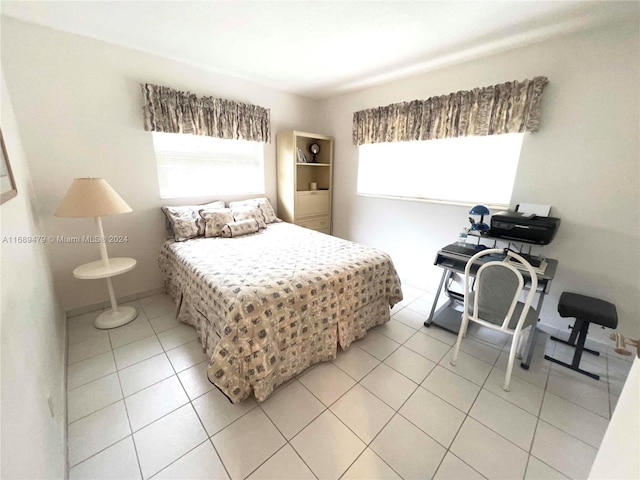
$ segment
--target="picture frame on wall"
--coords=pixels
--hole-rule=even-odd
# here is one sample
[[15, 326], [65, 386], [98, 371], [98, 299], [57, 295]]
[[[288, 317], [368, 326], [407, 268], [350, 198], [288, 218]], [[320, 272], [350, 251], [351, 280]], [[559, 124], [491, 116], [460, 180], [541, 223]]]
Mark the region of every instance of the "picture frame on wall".
[[0, 161], [0, 204], [1, 204], [14, 197], [17, 195], [17, 190], [13, 174], [6, 149], [4, 139], [1, 128], [0, 129], [1, 156]]

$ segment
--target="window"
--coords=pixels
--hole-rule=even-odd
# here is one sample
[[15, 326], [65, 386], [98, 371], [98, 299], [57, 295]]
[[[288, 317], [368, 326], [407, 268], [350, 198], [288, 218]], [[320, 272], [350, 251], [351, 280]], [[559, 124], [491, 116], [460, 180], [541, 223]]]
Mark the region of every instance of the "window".
[[205, 136], [153, 132], [153, 140], [156, 157], [158, 177], [161, 198], [193, 197], [218, 195], [265, 194], [264, 165], [264, 144], [260, 142], [222, 139]]
[[459, 204], [509, 205], [510, 201], [524, 134], [517, 134], [463, 137], [426, 141], [363, 144], [359, 148], [358, 182], [357, 189], [359, 195], [421, 199], [436, 202]]

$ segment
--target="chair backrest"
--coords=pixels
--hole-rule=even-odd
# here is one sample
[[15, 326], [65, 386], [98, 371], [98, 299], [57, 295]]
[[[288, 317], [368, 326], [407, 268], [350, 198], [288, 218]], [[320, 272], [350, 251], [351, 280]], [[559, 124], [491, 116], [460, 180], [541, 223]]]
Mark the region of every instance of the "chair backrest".
[[[505, 331], [519, 331], [525, 320], [537, 288], [537, 277], [534, 269], [524, 258], [517, 254], [508, 250], [498, 249], [486, 249], [474, 255], [468, 262], [465, 269], [465, 314], [472, 320]], [[530, 278], [530, 287], [529, 292], [523, 305], [518, 306], [519, 299], [525, 285], [525, 280], [519, 269], [525, 270]], [[476, 291], [472, 291], [471, 279], [477, 266], [474, 285]], [[512, 319], [515, 315], [519, 315], [517, 323], [513, 326]], [[499, 257], [482, 259], [489, 255], [494, 255]]]

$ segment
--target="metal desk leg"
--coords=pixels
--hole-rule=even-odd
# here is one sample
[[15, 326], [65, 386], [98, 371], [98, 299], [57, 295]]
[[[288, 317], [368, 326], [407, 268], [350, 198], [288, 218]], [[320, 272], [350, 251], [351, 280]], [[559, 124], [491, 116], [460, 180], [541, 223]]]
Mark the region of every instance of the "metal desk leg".
[[450, 274], [449, 270], [444, 269], [441, 278], [432, 306], [428, 319], [424, 323], [424, 327], [430, 327], [433, 320], [434, 313], [436, 309], [438, 302], [445, 280]]
[[[521, 363], [520, 367], [526, 370], [529, 369], [533, 354], [538, 331], [537, 324], [540, 320], [538, 318], [535, 324], [531, 326], [532, 330], [529, 335], [527, 343], [527, 353], [525, 361]], [[539, 296], [536, 308], [538, 315], [540, 315], [543, 302], [546, 293], [543, 289], [543, 291], [539, 292]]]
[[537, 323], [531, 326], [532, 330], [529, 335], [527, 343], [527, 352], [526, 359], [520, 364], [521, 368], [527, 370], [529, 369], [533, 354], [538, 330], [537, 327]]

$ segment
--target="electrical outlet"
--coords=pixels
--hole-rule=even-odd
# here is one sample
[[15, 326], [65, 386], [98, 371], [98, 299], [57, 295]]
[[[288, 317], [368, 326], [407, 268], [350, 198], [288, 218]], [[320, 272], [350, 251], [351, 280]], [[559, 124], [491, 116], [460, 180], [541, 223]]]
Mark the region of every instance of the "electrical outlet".
[[53, 418], [55, 417], [54, 406], [53, 401], [49, 392], [48, 392], [46, 396], [46, 400], [49, 408], [51, 417]]

